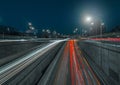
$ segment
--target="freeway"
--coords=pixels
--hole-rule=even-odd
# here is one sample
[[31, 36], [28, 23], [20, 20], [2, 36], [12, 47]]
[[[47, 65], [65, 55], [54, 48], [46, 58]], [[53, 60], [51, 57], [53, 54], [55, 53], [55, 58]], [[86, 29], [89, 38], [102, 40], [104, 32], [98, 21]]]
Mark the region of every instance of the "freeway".
[[12, 61], [13, 60], [18, 58], [26, 54], [27, 54], [36, 49], [46, 45], [48, 43], [56, 41], [55, 39], [49, 39], [42, 38], [38, 39], [10, 39], [12, 40], [8, 39], [4, 39], [2, 40], [1, 38], [0, 43], [0, 66], [1, 66], [7, 63]]
[[[110, 84], [105, 84], [104, 81], [101, 81], [102, 76], [101, 78], [100, 78], [95, 71], [95, 70], [91, 65], [92, 62], [88, 60], [85, 56], [83, 52], [78, 45], [78, 42], [80, 41], [73, 39], [63, 39], [59, 40], [49, 40], [49, 42], [44, 44], [39, 44], [38, 46], [34, 46], [37, 48], [31, 51], [20, 57], [17, 57], [17, 59], [13, 59], [12, 61], [8, 62], [5, 64], [0, 66], [0, 85], [2, 84], [3, 85], [104, 85], [112, 85]], [[34, 43], [39, 41], [39, 40], [31, 41], [33, 42], [34, 41]], [[28, 41], [26, 42], [32, 42], [30, 41], [26, 40]], [[92, 66], [96, 66], [94, 65], [92, 64]], [[23, 40], [22, 43], [24, 42]], [[46, 40], [45, 41], [46, 43]]]
[[[14, 77], [16, 75], [20, 73], [18, 72], [20, 72], [27, 67], [29, 67], [29, 65], [36, 61], [37, 61], [37, 59], [41, 58], [42, 55], [48, 52], [54, 48], [56, 48], [57, 51], [58, 47], [57, 49], [56, 46], [57, 45], [60, 43], [66, 41], [64, 40], [56, 40], [56, 41], [49, 43], [42, 47], [38, 48], [30, 53], [26, 55], [25, 55], [22, 57], [18, 58], [15, 60], [11, 62], [0, 67], [0, 84], [4, 84], [5, 83], [10, 84], [10, 82], [14, 79], [10, 80], [10, 79]], [[49, 64], [50, 61], [49, 60], [53, 59], [51, 58], [50, 57], [50, 56], [48, 57], [51, 59], [48, 59], [46, 60], [49, 61], [48, 64]], [[16, 80], [14, 80], [14, 81], [11, 83], [16, 84], [14, 83], [13, 82], [16, 82]], [[23, 74], [22, 76], [20, 74], [19, 80], [21, 76], [22, 77], [23, 77]], [[28, 72], [27, 70], [26, 74]]]
[[35, 41], [25, 40], [0, 40], [0, 66], [5, 64], [17, 58], [19, 58], [19, 57], [24, 55], [39, 47], [44, 44], [48, 43], [49, 42], [44, 42], [44, 43], [40, 41], [36, 41], [35, 43]]
[[69, 40], [66, 44], [64, 48], [64, 50], [60, 58], [59, 59], [59, 55], [57, 59], [57, 56], [55, 61], [53, 61], [53, 62], [46, 72], [44, 76], [42, 78], [38, 84], [39, 85], [101, 85], [100, 81], [99, 80], [91, 68], [87, 61], [83, 56], [76, 42], [78, 41], [75, 40]]

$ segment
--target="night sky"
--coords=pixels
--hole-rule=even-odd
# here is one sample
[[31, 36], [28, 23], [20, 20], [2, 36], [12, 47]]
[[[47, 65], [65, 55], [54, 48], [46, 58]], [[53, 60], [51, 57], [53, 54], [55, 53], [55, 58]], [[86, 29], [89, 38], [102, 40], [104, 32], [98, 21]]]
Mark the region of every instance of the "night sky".
[[83, 23], [82, 18], [87, 14], [100, 19], [104, 22], [106, 26], [109, 30], [118, 25], [120, 25], [120, 0], [0, 0], [0, 25], [5, 25], [14, 27], [22, 31], [26, 30], [27, 24], [28, 22], [32, 22], [36, 29], [48, 29], [55, 30], [61, 33], [72, 33], [73, 29], [77, 27], [80, 29], [82, 26], [83, 28]]

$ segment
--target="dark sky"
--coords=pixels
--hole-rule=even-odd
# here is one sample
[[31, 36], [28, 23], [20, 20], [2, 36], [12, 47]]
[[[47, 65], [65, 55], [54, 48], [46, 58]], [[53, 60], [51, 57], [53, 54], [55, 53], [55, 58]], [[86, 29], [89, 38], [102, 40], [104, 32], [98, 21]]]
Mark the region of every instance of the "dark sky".
[[82, 19], [84, 15], [89, 14], [100, 19], [104, 22], [108, 29], [110, 29], [116, 26], [116, 25], [120, 25], [120, 1], [118, 0], [0, 0], [0, 24], [12, 26], [19, 29], [20, 30], [26, 30], [27, 24], [28, 22], [32, 22], [34, 26], [38, 29], [42, 29], [45, 28], [45, 29], [49, 28], [53, 30], [55, 30], [61, 33], [71, 33], [74, 28], [77, 27], [82, 27]]

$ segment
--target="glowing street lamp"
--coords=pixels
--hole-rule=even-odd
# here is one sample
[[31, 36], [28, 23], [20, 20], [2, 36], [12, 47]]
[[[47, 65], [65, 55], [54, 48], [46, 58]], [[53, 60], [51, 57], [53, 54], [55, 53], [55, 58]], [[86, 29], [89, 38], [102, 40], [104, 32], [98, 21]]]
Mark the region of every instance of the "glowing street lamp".
[[28, 25], [31, 26], [33, 24], [30, 22], [28, 22]]
[[102, 21], [101, 26], [104, 26], [104, 23]]
[[45, 29], [42, 29], [42, 32], [45, 32]]
[[91, 24], [93, 27], [94, 23], [94, 22], [92, 22]]
[[85, 22], [91, 22], [92, 21], [92, 17], [88, 16], [87, 16], [85, 20], [87, 21]]
[[49, 29], [46, 30], [47, 33], [51, 33]]
[[33, 27], [29, 27], [32, 29], [30, 30], [35, 30], [35, 28]]
[[102, 21], [100, 28], [101, 33], [101, 37], [102, 39], [102, 35], [104, 23]]
[[76, 33], [75, 29], [73, 32], [74, 33]]

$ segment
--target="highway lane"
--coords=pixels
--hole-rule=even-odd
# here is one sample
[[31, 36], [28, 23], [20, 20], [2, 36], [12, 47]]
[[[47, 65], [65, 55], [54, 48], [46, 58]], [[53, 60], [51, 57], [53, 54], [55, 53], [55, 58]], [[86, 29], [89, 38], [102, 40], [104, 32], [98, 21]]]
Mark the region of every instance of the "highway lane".
[[77, 41], [75, 40], [69, 40], [66, 44], [66, 46], [64, 48], [62, 53], [60, 53], [62, 54], [56, 57], [56, 58], [48, 68], [41, 80], [39, 81], [38, 85], [101, 85], [100, 81], [99, 80], [91, 68], [89, 64], [85, 58], [83, 57], [82, 53], [77, 44]]
[[60, 43], [65, 41], [68, 39], [64, 40], [57, 40], [48, 44], [45, 46], [41, 48], [39, 48], [36, 50], [35, 50], [29, 54], [22, 57], [9, 63], [6, 65], [0, 67], [0, 84], [2, 84], [8, 80], [21, 71], [29, 65], [35, 61], [41, 56], [46, 53], [46, 52], [50, 50], [56, 46]]
[[[66, 39], [62, 40], [55, 40], [51, 41], [50, 39], [50, 43], [48, 43], [39, 47], [38, 47], [26, 55], [23, 56], [16, 59], [9, 63], [2, 66], [0, 66], [0, 84], [7, 85], [7, 84], [14, 85], [102, 85], [100, 80], [98, 78], [89, 64], [89, 63], [83, 55], [83, 54], [78, 45], [77, 44], [78, 41], [77, 40], [73, 40]], [[62, 44], [62, 42], [66, 42], [66, 44]], [[60, 49], [60, 50], [57, 49], [61, 48]]]
[[70, 51], [71, 55], [70, 53], [71, 57], [70, 55], [71, 60], [70, 58], [71, 68], [72, 81], [72, 85], [100, 85], [99, 79], [97, 79], [97, 78], [89, 65], [85, 58], [83, 57], [81, 52], [77, 44], [76, 43], [75, 39], [74, 41], [70, 41], [71, 46], [70, 47]]
[[5, 41], [7, 40], [4, 40], [0, 41], [0, 66], [1, 66], [9, 62], [22, 56], [26, 54], [39, 47], [44, 44], [49, 43], [47, 42], [43, 42], [45, 43], [38, 41], [23, 41], [13, 40]]
[[37, 39], [13, 39], [15, 40], [11, 39], [12, 40], [8, 39], [0, 40], [0, 66], [1, 66], [7, 63], [12, 61], [13, 60], [18, 58], [28, 53], [29, 53], [34, 50], [38, 48], [47, 44], [48, 43], [53, 42], [58, 39], [52, 39], [50, 38], [51, 39], [42, 38], [38, 39], [40, 38]]

